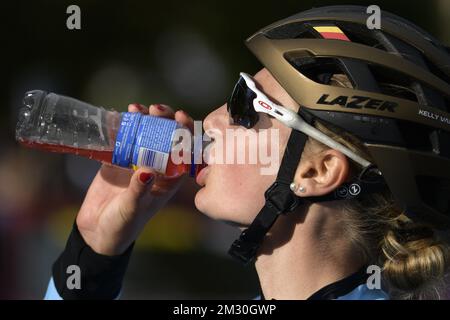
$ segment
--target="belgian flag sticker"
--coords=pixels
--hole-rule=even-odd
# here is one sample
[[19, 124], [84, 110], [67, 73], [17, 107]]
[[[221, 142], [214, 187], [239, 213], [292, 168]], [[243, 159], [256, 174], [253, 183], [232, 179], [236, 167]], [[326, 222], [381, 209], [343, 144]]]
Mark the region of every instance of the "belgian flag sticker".
[[325, 39], [333, 39], [338, 40], [351, 41], [350, 40], [339, 27], [335, 26], [315, 26], [314, 28], [317, 32], [321, 34], [321, 36]]

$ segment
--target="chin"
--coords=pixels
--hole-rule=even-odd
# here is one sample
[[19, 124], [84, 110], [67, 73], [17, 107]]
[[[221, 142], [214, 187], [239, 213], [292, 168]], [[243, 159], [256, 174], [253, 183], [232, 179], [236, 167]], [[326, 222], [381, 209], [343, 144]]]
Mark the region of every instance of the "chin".
[[203, 214], [214, 220], [221, 221], [228, 221], [230, 217], [224, 216], [223, 212], [220, 212], [220, 209], [223, 209], [220, 204], [216, 203], [215, 198], [211, 198], [210, 194], [208, 194], [208, 191], [205, 186], [196, 193], [194, 201], [195, 207]]
[[209, 202], [206, 187], [202, 187], [196, 194], [194, 200], [195, 207], [203, 214], [213, 219], [217, 218], [214, 216], [212, 208], [214, 207], [210, 200]]

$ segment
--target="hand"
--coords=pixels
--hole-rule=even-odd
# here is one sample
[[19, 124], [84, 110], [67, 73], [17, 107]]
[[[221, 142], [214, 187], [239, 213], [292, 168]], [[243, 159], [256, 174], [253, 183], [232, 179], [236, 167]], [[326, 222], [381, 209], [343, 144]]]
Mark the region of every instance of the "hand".
[[[141, 168], [134, 172], [130, 169], [117, 167], [107, 164], [103, 164], [91, 184], [78, 214], [76, 221], [79, 230], [84, 240], [95, 252], [105, 255], [118, 255], [122, 253], [135, 241], [145, 225], [160, 208], [164, 206], [175, 193], [186, 176], [174, 178], [167, 178], [149, 168]], [[128, 106], [128, 112], [137, 112], [174, 119], [192, 130], [194, 120], [182, 111], [174, 112], [170, 107], [162, 105], [152, 105], [148, 108], [138, 104], [132, 104]]]

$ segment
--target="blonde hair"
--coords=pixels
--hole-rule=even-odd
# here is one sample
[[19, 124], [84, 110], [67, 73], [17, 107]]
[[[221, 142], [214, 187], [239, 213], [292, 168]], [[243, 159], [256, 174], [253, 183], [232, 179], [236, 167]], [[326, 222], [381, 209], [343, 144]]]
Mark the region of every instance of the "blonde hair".
[[[393, 299], [440, 299], [445, 288], [445, 279], [449, 261], [449, 244], [444, 239], [440, 239], [432, 226], [417, 223], [408, 218], [403, 211], [398, 208], [389, 189], [379, 193], [364, 195], [356, 199], [346, 201], [342, 201], [338, 204], [342, 212], [343, 226], [345, 232], [366, 263], [380, 265], [382, 269], [384, 288]], [[361, 141], [351, 134], [331, 124], [325, 124], [316, 120], [315, 127], [324, 133], [366, 159], [372, 160], [368, 151]], [[330, 85], [350, 87], [352, 86], [347, 77], [339, 74], [332, 77]], [[325, 150], [327, 147], [314, 139], [310, 138], [305, 149], [307, 156], [311, 146]], [[361, 169], [359, 165], [350, 160], [350, 178], [357, 176]]]

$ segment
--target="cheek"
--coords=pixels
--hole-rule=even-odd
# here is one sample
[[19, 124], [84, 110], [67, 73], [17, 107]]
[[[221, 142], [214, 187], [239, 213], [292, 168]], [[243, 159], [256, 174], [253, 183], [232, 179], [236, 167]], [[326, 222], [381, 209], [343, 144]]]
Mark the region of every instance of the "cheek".
[[259, 166], [254, 165], [214, 165], [209, 173], [207, 185], [198, 192], [195, 199], [196, 206], [199, 210], [212, 218], [222, 220], [226, 220], [249, 225], [264, 204], [264, 192], [274, 180], [274, 176], [264, 176], [260, 174]]
[[[251, 223], [265, 202], [264, 193], [273, 182], [277, 174], [282, 151], [279, 146], [285, 146], [286, 140], [286, 136], [289, 130], [285, 128], [274, 127], [278, 130], [274, 137], [275, 143], [272, 139], [272, 133], [268, 134], [266, 140], [257, 138], [259, 148], [261, 148], [260, 142], [267, 148], [268, 155], [276, 154], [277, 156], [271, 156], [267, 158], [261, 163], [259, 149], [253, 149], [249, 144], [248, 139], [245, 145], [244, 152], [247, 156], [252, 149], [258, 153], [258, 160], [257, 164], [222, 164], [216, 163], [211, 165], [209, 171], [206, 181], [206, 186], [199, 190], [195, 198], [195, 202], [196, 206], [200, 211], [214, 219], [231, 221], [238, 223], [247, 225]], [[216, 138], [215, 147], [210, 150], [212, 158], [226, 159], [226, 144], [220, 145]], [[268, 128], [273, 126], [268, 118], [260, 122], [260, 126]], [[236, 143], [234, 150], [236, 155], [238, 152]], [[222, 155], [220, 156], [215, 152], [222, 150]], [[267, 163], [268, 159], [271, 165]]]

